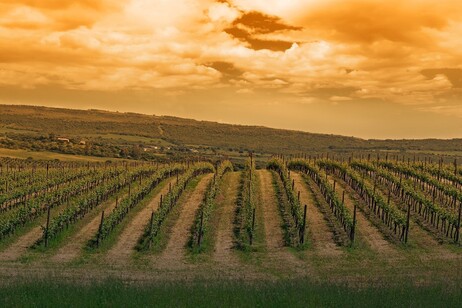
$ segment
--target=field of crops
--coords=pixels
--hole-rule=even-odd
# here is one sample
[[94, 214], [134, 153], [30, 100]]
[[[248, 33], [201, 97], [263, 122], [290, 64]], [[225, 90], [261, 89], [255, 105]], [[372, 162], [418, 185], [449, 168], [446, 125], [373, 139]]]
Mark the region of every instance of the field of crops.
[[4, 158], [0, 160], [0, 264], [2, 278], [48, 276], [79, 280], [115, 277], [137, 281], [228, 280], [258, 281], [299, 278], [355, 285], [390, 283], [409, 281], [415, 284], [443, 283], [449, 287], [460, 285], [462, 268], [462, 251], [460, 244], [462, 189], [462, 171], [456, 163], [448, 164], [441, 161], [403, 159], [397, 156], [334, 158], [326, 155], [314, 157], [300, 155], [296, 157], [274, 157], [268, 161], [265, 169], [257, 169], [251, 155], [242, 169], [237, 170], [228, 160], [208, 161], [187, 161], [163, 164], [148, 162], [123, 161], [117, 162], [70, 162], [21, 160]]

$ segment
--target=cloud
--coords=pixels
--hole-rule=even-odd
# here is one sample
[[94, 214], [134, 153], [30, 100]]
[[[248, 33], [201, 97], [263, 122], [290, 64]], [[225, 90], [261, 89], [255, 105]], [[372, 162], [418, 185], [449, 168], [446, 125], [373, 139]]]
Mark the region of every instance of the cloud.
[[113, 1], [107, 0], [95, 0], [65, 1], [55, 0], [47, 1], [25, 0], [16, 1], [10, 0], [2, 0], [0, 3], [0, 11], [3, 15], [1, 19], [0, 25], [9, 28], [21, 28], [28, 29], [37, 28], [63, 31], [77, 28], [83, 26], [91, 26], [102, 18], [121, 9], [127, 0], [117, 0]]
[[358, 1], [338, 2], [334, 4], [323, 6], [313, 11], [307, 12], [305, 16], [300, 17], [300, 22], [307, 26], [314, 28], [323, 28], [328, 27], [332, 30], [330, 37], [337, 40], [352, 42], [364, 42], [369, 43], [381, 40], [419, 44], [428, 39], [424, 29], [441, 29], [448, 24], [447, 16], [441, 14], [440, 3], [425, 1], [421, 1], [419, 6], [415, 1], [400, 2], [394, 1]]
[[460, 61], [462, 57], [462, 8], [457, 1], [447, 0], [433, 1], [427, 0], [391, 1], [365, 0], [342, 1], [338, 0], [257, 0], [253, 1], [235, 0], [224, 1], [206, 0], [98, 0], [68, 1], [0, 0], [0, 86], [18, 89], [40, 89], [47, 86], [84, 93], [91, 91], [143, 93], [154, 90], [157, 96], [213, 104], [219, 95], [239, 96], [234, 102], [239, 110], [251, 98], [258, 100], [278, 98], [279, 106], [284, 104], [296, 114], [296, 105], [343, 104], [376, 100], [395, 108], [396, 104], [436, 114], [462, 114], [457, 105], [461, 100], [462, 72]]
[[278, 31], [295, 30], [301, 30], [301, 27], [296, 27], [285, 24], [279, 17], [267, 15], [260, 12], [255, 11], [251, 11], [243, 14], [242, 16], [234, 20], [233, 25], [237, 26], [240, 25], [250, 30], [250, 32], [255, 33], [265, 34], [274, 32]]
[[454, 88], [462, 88], [462, 69], [456, 68], [441, 68], [439, 69], [428, 69], [422, 70], [422, 74], [429, 79], [433, 79], [439, 75], [441, 74], [447, 77], [448, 79], [451, 83]]
[[222, 74], [222, 80], [225, 81], [229, 81], [233, 79], [237, 79], [241, 77], [244, 72], [244, 71], [241, 70], [236, 68], [233, 63], [228, 62], [224, 61], [215, 61], [217, 62], [206, 63], [205, 65], [212, 68], [216, 70]]
[[334, 102], [351, 101], [352, 99], [351, 97], [343, 96], [333, 96], [329, 98], [330, 100]]
[[228, 23], [232, 23], [235, 19], [239, 17], [240, 13], [237, 9], [232, 7], [227, 3], [213, 3], [208, 9], [208, 15], [213, 22], [220, 21], [224, 21]]
[[312, 89], [307, 90], [303, 95], [307, 97], [315, 97], [319, 99], [334, 101], [341, 101], [352, 100], [351, 96], [356, 96], [355, 93], [361, 89], [353, 87], [322, 87], [322, 85], [314, 85]]
[[286, 25], [279, 17], [267, 15], [256, 11], [252, 11], [243, 14], [238, 18], [234, 20], [231, 27], [225, 29], [225, 32], [242, 41], [247, 43], [250, 48], [257, 50], [265, 49], [275, 51], [284, 51], [290, 48], [293, 44], [293, 42], [284, 40], [274, 40], [261, 38], [257, 35], [266, 34], [283, 33], [289, 31], [297, 31], [303, 28]]
[[400, 42], [420, 42], [428, 37], [426, 30], [431, 29], [440, 30], [445, 28], [454, 20], [460, 21], [462, 8], [459, 1], [449, 0], [442, 0], [437, 2], [430, 0], [410, 0], [406, 1], [394, 0], [385, 1], [379, 0], [354, 0], [350, 1], [336, 0], [295, 0], [291, 1], [265, 0], [246, 1], [242, 0], [235, 0], [231, 2], [243, 10], [256, 10], [266, 14], [278, 16], [284, 20], [289, 20], [291, 24], [308, 29], [313, 36], [319, 35], [327, 38], [345, 41], [365, 42], [369, 43], [382, 39]]

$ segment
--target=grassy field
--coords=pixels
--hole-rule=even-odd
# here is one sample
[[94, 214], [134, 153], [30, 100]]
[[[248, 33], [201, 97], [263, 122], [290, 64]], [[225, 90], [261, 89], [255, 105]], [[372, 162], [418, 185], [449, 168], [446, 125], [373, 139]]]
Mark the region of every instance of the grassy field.
[[37, 132], [30, 130], [24, 129], [20, 129], [9, 127], [0, 127], [0, 134], [8, 133], [31, 134], [37, 134]]
[[51, 152], [43, 151], [38, 152], [36, 151], [23, 150], [19, 149], [17, 150], [0, 148], [0, 157], [7, 157], [21, 159], [26, 159], [31, 158], [35, 160], [53, 160], [57, 159], [63, 161], [79, 161], [84, 162], [88, 161], [93, 162], [104, 162], [108, 160], [121, 160], [116, 158], [99, 157], [78, 155], [63, 154]]
[[279, 307], [283, 306], [296, 307], [459, 307], [462, 300], [462, 294], [461, 289], [446, 290], [438, 287], [410, 287], [406, 284], [394, 287], [376, 287], [350, 288], [346, 285], [333, 286], [313, 283], [307, 280], [282, 281], [270, 283], [259, 283], [251, 284], [240, 282], [218, 282], [213, 285], [199, 282], [168, 283], [156, 285], [146, 284], [140, 285], [128, 284], [115, 280], [111, 280], [89, 284], [55, 281], [51, 280], [27, 281], [14, 285], [1, 285], [0, 290], [0, 304], [4, 307], [49, 307], [53, 306], [68, 307], [145, 307], [149, 306], [164, 307]]
[[128, 142], [140, 143], [152, 145], [161, 146], [167, 147], [173, 145], [170, 143], [165, 141], [165, 140], [158, 138], [151, 138], [140, 136], [134, 135], [114, 134], [108, 133], [110, 134], [87, 134], [83, 135], [83, 137], [90, 138], [99, 139], [97, 138], [107, 139], [118, 140]]

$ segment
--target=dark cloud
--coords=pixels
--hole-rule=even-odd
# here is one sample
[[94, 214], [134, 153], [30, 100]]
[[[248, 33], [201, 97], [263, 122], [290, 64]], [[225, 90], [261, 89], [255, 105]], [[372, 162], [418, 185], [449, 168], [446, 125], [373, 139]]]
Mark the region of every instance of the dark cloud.
[[273, 33], [274, 32], [288, 30], [301, 30], [301, 27], [296, 27], [285, 24], [279, 17], [267, 15], [260, 12], [253, 11], [244, 14], [233, 22], [234, 26], [242, 25], [250, 29], [252, 33], [263, 34]]
[[251, 36], [249, 32], [245, 30], [241, 29], [237, 27], [233, 27], [225, 29], [225, 32], [231, 35], [236, 38], [247, 41]]
[[284, 51], [288, 49], [292, 46], [293, 42], [280, 40], [268, 40], [255, 37], [257, 35], [277, 33], [285, 31], [295, 31], [303, 29], [301, 28], [285, 24], [279, 17], [267, 15], [260, 12], [253, 11], [251, 12], [245, 13], [234, 21], [231, 27], [225, 29], [225, 32], [242, 41], [246, 42], [249, 47], [255, 50], [260, 50], [265, 49], [275, 51]]
[[288, 49], [292, 46], [292, 42], [283, 41], [271, 40], [263, 40], [251, 38], [248, 38], [247, 41], [252, 49], [256, 50], [260, 50], [265, 49], [275, 51], [284, 51]]
[[218, 71], [222, 74], [222, 80], [224, 81], [228, 81], [232, 79], [236, 79], [241, 77], [244, 72], [244, 71], [241, 70], [235, 67], [233, 63], [222, 61], [215, 61], [217, 62], [206, 63], [205, 65], [214, 69]]
[[462, 69], [454, 68], [439, 68], [437, 69], [426, 69], [421, 71], [421, 72], [426, 78], [431, 79], [432, 79], [437, 75], [441, 74], [446, 76], [453, 86], [455, 88], [462, 88]]
[[225, 32], [242, 41], [246, 43], [251, 48], [255, 50], [261, 50], [265, 49], [273, 51], [284, 51], [288, 49], [292, 46], [293, 42], [277, 40], [266, 40], [255, 38], [250, 33], [245, 30], [235, 27], [225, 29]]

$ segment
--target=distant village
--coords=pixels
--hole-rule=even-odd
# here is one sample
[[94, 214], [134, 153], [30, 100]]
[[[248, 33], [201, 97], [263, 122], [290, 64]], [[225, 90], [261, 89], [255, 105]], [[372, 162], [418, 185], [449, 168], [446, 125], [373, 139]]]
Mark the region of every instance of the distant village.
[[[185, 151], [185, 148], [180, 146], [176, 147], [169, 146], [165, 147], [152, 145], [147, 145], [149, 146], [140, 146], [143, 152], [158, 152], [176, 150], [183, 152]], [[57, 141], [61, 143], [72, 144], [77, 144], [83, 146], [85, 146], [90, 142], [82, 139], [77, 142], [71, 142], [74, 141], [70, 138], [66, 137], [56, 137], [56, 141]], [[199, 149], [193, 148], [187, 148], [186, 150], [192, 153], [200, 153]]]

